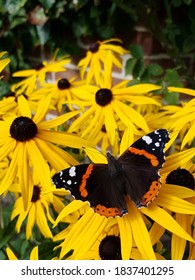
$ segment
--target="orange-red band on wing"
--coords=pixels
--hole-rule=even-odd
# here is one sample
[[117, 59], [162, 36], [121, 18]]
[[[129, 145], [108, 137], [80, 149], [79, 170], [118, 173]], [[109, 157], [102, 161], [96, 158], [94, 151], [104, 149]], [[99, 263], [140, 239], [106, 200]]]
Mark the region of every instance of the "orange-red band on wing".
[[154, 167], [158, 166], [159, 162], [156, 156], [147, 152], [144, 150], [143, 149], [141, 150], [138, 149], [133, 147], [130, 147], [129, 150], [131, 153], [139, 155], [142, 155], [149, 159], [153, 167], [154, 165]]
[[80, 184], [79, 190], [82, 197], [87, 197], [88, 195], [88, 193], [86, 187], [85, 189], [87, 180], [92, 172], [94, 166], [91, 164], [89, 164], [85, 173], [82, 177], [81, 186]]

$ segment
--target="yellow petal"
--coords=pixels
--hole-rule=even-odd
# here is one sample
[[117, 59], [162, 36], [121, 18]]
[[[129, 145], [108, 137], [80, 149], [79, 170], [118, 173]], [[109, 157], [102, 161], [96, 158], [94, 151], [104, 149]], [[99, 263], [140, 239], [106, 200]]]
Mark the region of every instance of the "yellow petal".
[[33, 120], [35, 123], [39, 123], [43, 120], [49, 109], [49, 108], [51, 101], [51, 95], [49, 95], [45, 98], [44, 98], [39, 102], [36, 113], [33, 119]]
[[37, 146], [35, 141], [33, 140], [29, 140], [31, 141], [26, 141], [26, 145], [29, 157], [32, 163], [33, 168], [36, 173], [38, 178], [39, 178], [41, 185], [47, 189], [50, 185], [51, 184], [50, 173], [49, 167], [47, 163]]
[[172, 216], [168, 214], [165, 210], [159, 207], [153, 203], [151, 203], [148, 207], [142, 208], [141, 207], [141, 212], [143, 213], [155, 221], [159, 224], [166, 229], [187, 240], [194, 242], [194, 241], [184, 229], [174, 220]]
[[38, 246], [35, 246], [32, 250], [30, 256], [30, 260], [38, 260], [39, 259], [38, 256]]
[[37, 137], [45, 141], [47, 141], [64, 146], [66, 146], [79, 149], [85, 147], [93, 147], [92, 143], [76, 135], [70, 133], [66, 133], [53, 131], [41, 131], [41, 132], [37, 134]]
[[89, 203], [87, 202], [83, 202], [78, 200], [74, 200], [65, 207], [64, 208], [60, 213], [57, 218], [53, 226], [54, 227], [66, 216], [80, 209], [80, 208], [86, 206], [84, 205], [89, 205]]
[[167, 88], [169, 91], [182, 93], [187, 94], [194, 96], [195, 96], [195, 90], [190, 89], [186, 88], [174, 87], [169, 87]]
[[37, 201], [36, 204], [36, 222], [38, 227], [45, 238], [52, 238], [53, 236], [48, 224], [47, 220], [43, 207], [41, 203], [41, 201]]
[[[173, 235], [171, 241], [171, 259], [174, 260], [182, 260], [183, 258], [184, 253], [186, 246], [186, 240], [174, 234]], [[188, 225], [187, 227], [188, 223], [191, 228], [191, 224], [189, 219], [189, 215], [184, 215], [176, 213], [176, 220], [182, 227], [183, 228], [187, 231]]]
[[31, 110], [29, 106], [28, 102], [24, 96], [22, 95], [21, 94], [18, 98], [18, 103], [19, 109], [22, 115], [23, 116], [27, 116], [25, 117], [31, 118]]
[[97, 163], [102, 163], [107, 164], [107, 158], [101, 153], [96, 149], [92, 148], [90, 148], [86, 147], [85, 149], [84, 147], [84, 150], [86, 154], [90, 159], [92, 162]]
[[160, 192], [156, 200], [155, 201], [158, 205], [166, 208], [174, 212], [186, 214], [195, 214], [195, 205], [182, 199], [164, 192]]
[[129, 260], [130, 258], [132, 247], [133, 242], [132, 237], [132, 233], [131, 226], [129, 221], [129, 217], [128, 215], [124, 215], [121, 219], [121, 217], [117, 217], [118, 224], [120, 233], [121, 247], [121, 252], [123, 261], [124, 260]]
[[18, 259], [15, 255], [10, 248], [6, 248], [6, 253], [8, 257], [9, 260], [18, 260]]
[[156, 259], [152, 246], [151, 240], [147, 229], [145, 224], [141, 213], [140, 212], [133, 203], [134, 202], [129, 201], [128, 206], [128, 213], [130, 213], [129, 222], [130, 222], [133, 235], [133, 237], [135, 241], [137, 247], [144, 259], [149, 260], [154, 260]]

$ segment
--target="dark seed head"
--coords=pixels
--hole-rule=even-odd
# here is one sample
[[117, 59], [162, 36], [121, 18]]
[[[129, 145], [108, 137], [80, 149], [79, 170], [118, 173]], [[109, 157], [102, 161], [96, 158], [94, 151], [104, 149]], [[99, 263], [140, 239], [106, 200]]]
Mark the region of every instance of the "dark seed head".
[[35, 202], [39, 200], [40, 199], [40, 195], [41, 191], [40, 187], [35, 185], [33, 188], [33, 192], [31, 200], [31, 202]]
[[166, 183], [168, 184], [172, 184], [186, 187], [193, 190], [195, 189], [195, 181], [193, 176], [188, 170], [181, 168], [179, 168], [175, 170], [170, 172], [167, 177], [166, 179]]
[[96, 43], [91, 44], [89, 48], [89, 52], [90, 51], [93, 53], [97, 52], [99, 49], [100, 43], [98, 42], [94, 42]]
[[44, 64], [42, 62], [40, 63], [35, 66], [35, 70], [37, 70], [37, 71], [42, 69], [44, 66]]
[[118, 236], [110, 235], [111, 236], [106, 236], [101, 242], [99, 246], [99, 255], [102, 260], [120, 260], [122, 259], [121, 254], [121, 250], [120, 239]]
[[36, 125], [31, 119], [27, 117], [22, 116], [17, 118], [16, 118], [12, 123], [10, 127], [10, 133], [11, 137], [18, 141], [25, 142], [23, 141], [27, 141], [33, 138], [37, 134], [38, 130]]
[[97, 104], [101, 106], [105, 106], [109, 104], [112, 100], [113, 97], [112, 92], [110, 89], [104, 88], [99, 89], [96, 93], [95, 98]]
[[71, 84], [70, 83], [67, 79], [63, 78], [59, 80], [57, 84], [58, 88], [61, 89], [61, 90], [70, 88]]

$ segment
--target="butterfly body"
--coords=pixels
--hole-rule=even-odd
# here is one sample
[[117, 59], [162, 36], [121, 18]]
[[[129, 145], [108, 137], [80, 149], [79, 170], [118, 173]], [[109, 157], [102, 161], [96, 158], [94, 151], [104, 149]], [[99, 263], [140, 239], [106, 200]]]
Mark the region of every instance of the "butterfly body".
[[147, 206], [158, 194], [161, 184], [159, 170], [162, 166], [165, 160], [164, 157], [164, 149], [165, 145], [169, 140], [169, 135], [167, 130], [163, 129], [159, 129], [144, 136], [135, 142], [116, 160], [111, 154], [107, 153], [108, 164], [83, 164], [66, 169], [56, 174], [52, 179], [57, 188], [64, 188], [70, 191], [75, 198], [84, 201], [88, 201], [95, 212], [107, 217], [123, 216], [127, 212], [126, 197], [128, 195], [138, 208]]

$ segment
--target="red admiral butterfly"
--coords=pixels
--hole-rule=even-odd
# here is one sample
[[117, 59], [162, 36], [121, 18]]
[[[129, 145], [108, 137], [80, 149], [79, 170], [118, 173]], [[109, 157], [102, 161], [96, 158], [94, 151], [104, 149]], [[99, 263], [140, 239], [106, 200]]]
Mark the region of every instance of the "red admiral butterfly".
[[109, 217], [122, 216], [127, 212], [127, 208], [124, 196], [129, 195], [132, 201], [136, 204], [137, 208], [147, 206], [158, 194], [161, 184], [159, 170], [162, 166], [165, 160], [163, 148], [164, 149], [166, 143], [170, 140], [168, 131], [164, 129], [159, 129], [142, 137], [135, 142], [116, 160], [110, 153], [107, 154], [108, 164], [83, 164], [66, 169], [53, 176], [52, 180], [57, 188], [64, 188], [70, 191], [71, 193], [76, 199], [89, 202], [94, 211], [104, 216]]

